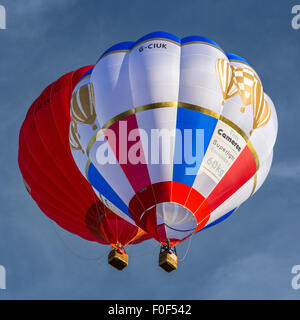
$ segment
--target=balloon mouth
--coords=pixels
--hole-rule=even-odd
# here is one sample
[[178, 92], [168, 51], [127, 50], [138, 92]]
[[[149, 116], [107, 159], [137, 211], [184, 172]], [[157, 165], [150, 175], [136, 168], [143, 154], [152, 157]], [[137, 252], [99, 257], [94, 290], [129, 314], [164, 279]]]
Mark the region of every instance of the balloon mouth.
[[181, 241], [192, 235], [197, 227], [197, 221], [195, 215], [188, 209], [182, 205], [174, 202], [162, 202], [146, 210], [144, 213], [146, 215], [147, 211], [155, 209], [156, 215], [156, 221], [159, 240], [162, 242], [168, 241], [169, 240], [173, 242], [176, 241]]

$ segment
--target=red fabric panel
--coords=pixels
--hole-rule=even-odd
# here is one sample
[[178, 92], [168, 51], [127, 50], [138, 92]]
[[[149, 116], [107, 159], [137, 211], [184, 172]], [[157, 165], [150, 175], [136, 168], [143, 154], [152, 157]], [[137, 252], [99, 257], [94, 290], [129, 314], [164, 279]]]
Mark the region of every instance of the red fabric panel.
[[[20, 131], [19, 140], [19, 151], [18, 158], [20, 170], [29, 188], [29, 192], [40, 208], [47, 216], [63, 228], [88, 240], [106, 244], [119, 242], [125, 245], [134, 239], [135, 243], [148, 239], [150, 235], [142, 235], [140, 240], [137, 236], [138, 229], [124, 220], [118, 217], [101, 203], [90, 185], [82, 175], [78, 169], [71, 154], [69, 143], [70, 103], [72, 91], [80, 79], [92, 66], [88, 66], [65, 75], [47, 87], [31, 106]], [[87, 213], [94, 211], [99, 213], [99, 208], [106, 212], [100, 223], [91, 219]], [[92, 220], [95, 225], [90, 226]], [[98, 231], [93, 233], [93, 228]]]
[[212, 211], [206, 199], [201, 204], [200, 206], [195, 213], [196, 218], [198, 223], [197, 227], [194, 232], [195, 233], [202, 229], [206, 224], [210, 217], [210, 214]]
[[172, 184], [172, 201], [182, 205], [185, 205], [189, 195], [192, 188], [184, 184], [177, 182], [173, 181]]
[[[161, 182], [149, 186], [136, 193], [129, 203], [129, 208], [131, 215], [138, 226], [153, 236], [157, 240], [165, 243], [166, 237], [165, 229], [163, 225], [157, 227], [156, 210], [156, 204], [164, 202], [174, 202], [182, 205], [191, 211], [195, 216], [200, 229], [204, 226], [206, 221], [208, 221], [211, 210], [206, 200], [199, 192], [187, 185], [172, 181], [167, 181]], [[175, 239], [169, 239], [173, 245], [183, 241], [178, 241]]]
[[256, 163], [252, 153], [251, 152], [247, 145], [242, 152], [215, 188], [211, 193], [207, 199], [207, 201], [210, 207], [211, 211], [215, 210], [219, 206], [241, 187], [243, 185], [256, 173]]
[[172, 181], [167, 181], [163, 183], [156, 183], [152, 185], [153, 190], [156, 201], [156, 203], [166, 202], [170, 202], [171, 201], [172, 187]]
[[[127, 117], [121, 121], [119, 121], [110, 126], [108, 130], [113, 130], [114, 134], [115, 132], [116, 141], [112, 141], [108, 139], [110, 145], [117, 159], [128, 180], [135, 192], [137, 192], [151, 183], [145, 158], [142, 146], [141, 140], [137, 139], [139, 141], [128, 141], [128, 136], [131, 130], [138, 129], [138, 125], [135, 114], [134, 114]], [[140, 152], [139, 159], [141, 160], [140, 163], [133, 164], [131, 160], [128, 157], [129, 151], [134, 144]]]
[[124, 246], [131, 242], [132, 239], [136, 238], [138, 232], [138, 228], [112, 213], [107, 207], [106, 208], [100, 200], [92, 206], [88, 211], [86, 215], [86, 224], [91, 232], [96, 236], [101, 237], [104, 241], [115, 244], [118, 242]]

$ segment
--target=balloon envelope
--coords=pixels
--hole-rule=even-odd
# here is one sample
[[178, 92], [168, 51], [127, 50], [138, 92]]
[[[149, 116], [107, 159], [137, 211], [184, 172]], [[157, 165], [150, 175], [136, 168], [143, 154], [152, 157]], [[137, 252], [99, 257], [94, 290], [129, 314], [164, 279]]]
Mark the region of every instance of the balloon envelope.
[[29, 109], [19, 134], [19, 147], [18, 162], [27, 190], [43, 212], [63, 228], [88, 240], [106, 244], [115, 244], [119, 242], [123, 245], [139, 242], [149, 238], [148, 234], [139, 229], [135, 225], [120, 218], [108, 208], [104, 206], [91, 186], [82, 175], [72, 157], [69, 142], [70, 108], [71, 93], [81, 77], [93, 67], [87, 66], [63, 76], [58, 80], [47, 87]]
[[121, 218], [131, 221], [161, 242], [177, 243], [206, 227], [221, 221], [232, 213], [239, 205], [256, 192], [266, 178], [272, 162], [272, 152], [277, 133], [277, 120], [275, 108], [269, 96], [265, 94], [258, 75], [245, 59], [235, 55], [226, 53], [214, 42], [207, 38], [196, 36], [181, 39], [167, 32], [154, 32], [143, 37], [137, 41], [120, 43], [106, 50], [97, 63], [79, 82], [74, 89], [71, 104], [70, 144], [74, 160], [89, 183], [98, 191], [101, 201]]

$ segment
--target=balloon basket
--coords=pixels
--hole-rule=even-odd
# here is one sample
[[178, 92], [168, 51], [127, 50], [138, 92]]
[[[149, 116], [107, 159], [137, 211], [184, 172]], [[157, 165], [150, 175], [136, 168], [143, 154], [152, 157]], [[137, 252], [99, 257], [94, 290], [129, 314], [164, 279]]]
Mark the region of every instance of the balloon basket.
[[170, 272], [177, 269], [177, 256], [175, 253], [171, 253], [167, 251], [162, 251], [164, 252], [160, 252], [159, 257], [159, 266], [167, 272]]
[[112, 266], [119, 270], [121, 270], [128, 266], [128, 255], [125, 253], [121, 253], [114, 249], [109, 253], [108, 258], [108, 263]]

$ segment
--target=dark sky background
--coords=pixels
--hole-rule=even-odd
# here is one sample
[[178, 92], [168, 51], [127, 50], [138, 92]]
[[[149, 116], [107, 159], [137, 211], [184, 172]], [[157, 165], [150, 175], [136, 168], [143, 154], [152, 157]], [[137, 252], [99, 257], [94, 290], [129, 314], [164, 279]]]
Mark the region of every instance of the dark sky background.
[[[300, 263], [300, 195], [300, 149], [299, 129], [300, 105], [300, 30], [293, 30], [291, 26], [291, 8], [297, 1], [184, 0], [151, 0], [116, 0], [112, 1], [92, 0], [0, 0], [7, 10], [7, 30], [0, 30], [0, 147], [0, 265], [5, 266], [7, 273], [7, 290], [0, 290], [0, 299], [234, 299], [300, 299], [300, 291], [291, 288], [292, 266]], [[106, 264], [109, 248], [92, 243], [70, 234], [58, 227], [45, 216], [26, 192], [17, 163], [18, 135], [21, 124], [30, 105], [46, 86], [65, 73], [84, 65], [93, 64], [106, 49], [117, 42], [137, 39], [145, 34], [157, 30], [168, 31], [180, 37], [191, 35], [203, 35], [215, 41], [226, 51], [232, 52], [244, 57], [254, 66], [261, 78], [266, 92], [271, 96], [277, 109], [279, 124], [278, 138], [274, 151], [274, 162], [269, 176], [260, 190], [226, 221], [193, 237], [189, 253], [176, 272], [168, 274], [157, 266], [158, 244], [152, 241], [128, 249], [131, 258], [129, 267], [120, 273]], [[188, 243], [183, 243], [179, 248], [179, 258], [183, 257]]]

